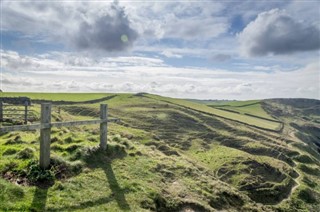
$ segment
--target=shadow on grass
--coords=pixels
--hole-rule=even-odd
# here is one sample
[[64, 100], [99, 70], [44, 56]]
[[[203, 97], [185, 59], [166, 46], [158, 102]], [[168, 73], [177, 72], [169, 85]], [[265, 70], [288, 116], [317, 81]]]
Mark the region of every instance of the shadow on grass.
[[96, 206], [106, 204], [115, 200], [117, 203], [120, 210], [125, 211], [131, 211], [130, 205], [128, 203], [125, 197], [125, 193], [129, 192], [125, 189], [121, 188], [117, 180], [112, 167], [112, 162], [114, 159], [118, 159], [122, 158], [126, 156], [124, 149], [123, 151], [119, 149], [115, 149], [109, 146], [108, 150], [106, 151], [97, 150], [93, 152], [91, 152], [89, 156], [85, 158], [85, 162], [89, 168], [94, 169], [98, 168], [103, 169], [107, 179], [110, 188], [112, 193], [108, 196], [99, 198], [95, 200], [85, 201], [73, 206], [68, 206], [61, 208], [48, 208], [49, 211], [61, 211], [65, 210], [70, 211], [76, 210], [85, 209]]
[[107, 162], [103, 168], [104, 171], [109, 183], [110, 189], [112, 190], [112, 194], [117, 202], [118, 206], [123, 210], [130, 210], [130, 207], [126, 200], [125, 195], [124, 195], [126, 191], [120, 187], [114, 174], [111, 164], [111, 162], [109, 163]]
[[118, 205], [121, 210], [130, 211], [130, 207], [125, 197], [126, 190], [121, 188], [117, 180], [112, 167], [112, 161], [115, 159], [119, 159], [124, 158], [126, 155], [126, 151], [118, 146], [110, 146], [109, 144], [107, 151], [104, 151], [98, 150], [92, 154], [88, 157], [85, 160], [89, 168], [99, 168], [103, 169], [107, 179], [108, 179], [109, 186], [112, 192], [112, 193], [109, 198], [110, 199], [115, 199]]
[[46, 207], [47, 197], [48, 192], [48, 188], [44, 188], [36, 187], [36, 188], [33, 199], [32, 203], [30, 207], [30, 211], [45, 211]]

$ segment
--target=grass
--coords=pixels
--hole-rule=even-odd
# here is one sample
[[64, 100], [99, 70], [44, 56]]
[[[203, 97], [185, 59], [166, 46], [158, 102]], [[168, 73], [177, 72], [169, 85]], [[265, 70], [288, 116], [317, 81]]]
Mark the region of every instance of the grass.
[[[97, 148], [99, 144], [99, 126], [95, 125], [52, 129], [51, 138], [51, 175], [55, 179], [49, 183], [46, 175], [41, 175], [44, 180], [29, 181], [38, 178], [42, 172], [32, 166], [39, 158], [39, 131], [21, 132], [11, 132], [0, 136], [0, 211], [107, 211], [210, 211], [214, 210], [239, 211], [311, 210], [319, 206], [317, 193], [319, 189], [320, 181], [317, 177], [316, 165], [319, 160], [305, 151], [298, 155], [301, 150], [294, 145], [288, 146], [281, 138], [282, 134], [256, 130], [226, 119], [211, 115], [216, 109], [184, 101], [150, 95], [145, 96], [128, 94], [122, 94], [101, 103], [108, 103], [110, 116], [120, 118], [122, 122], [110, 124], [108, 128], [108, 151], [102, 151]], [[66, 105], [62, 107], [60, 115], [54, 112], [54, 116], [62, 120], [79, 120], [97, 117], [100, 103], [90, 104]], [[292, 195], [290, 192], [299, 180], [294, 170], [301, 176], [303, 187], [299, 187]], [[287, 158], [296, 161], [297, 165], [286, 162]], [[298, 151], [296, 155], [288, 155], [293, 151]], [[288, 197], [289, 201], [281, 201]], [[37, 111], [40, 105], [35, 105]], [[69, 97], [75, 99], [79, 97]]]
[[156, 99], [156, 100], [168, 102], [181, 106], [206, 113], [232, 120], [236, 121], [250, 125], [269, 130], [276, 130], [280, 128], [280, 123], [249, 116], [242, 114], [238, 114], [227, 111], [225, 111], [210, 107], [206, 105], [180, 99], [176, 99], [158, 96], [151, 95], [147, 95], [148, 97]]
[[[268, 119], [278, 121], [271, 116], [264, 110], [263, 109], [261, 105], [261, 102], [257, 101], [247, 101], [245, 102], [250, 104], [235, 104], [237, 103], [223, 106], [210, 105], [210, 106], [218, 109], [234, 111], [239, 113], [242, 114], [248, 114]], [[251, 102], [253, 103], [250, 103]]]
[[[249, 105], [256, 104], [262, 102], [259, 100], [249, 100], [245, 101], [233, 101], [223, 104], [227, 106], [227, 105], [233, 107], [241, 107]], [[214, 105], [213, 103], [212, 105]]]
[[14, 92], [2, 92], [0, 95], [2, 97], [28, 97], [32, 99], [36, 99], [57, 101], [73, 101], [77, 102], [103, 98], [103, 97], [107, 97], [112, 95], [114, 94], [100, 93], [42, 93]]

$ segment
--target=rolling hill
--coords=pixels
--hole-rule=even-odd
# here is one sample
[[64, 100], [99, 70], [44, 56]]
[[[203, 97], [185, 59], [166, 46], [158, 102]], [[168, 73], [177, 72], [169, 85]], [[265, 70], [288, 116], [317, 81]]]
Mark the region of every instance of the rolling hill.
[[301, 99], [281, 99], [259, 100], [247, 102], [228, 102], [223, 105], [215, 105], [142, 93], [136, 94], [90, 94], [2, 93], [1, 96], [28, 96], [36, 103], [32, 106], [38, 118], [40, 113], [40, 102], [50, 101], [54, 104], [52, 118], [56, 121], [95, 119], [99, 117], [99, 103], [108, 103], [110, 116], [120, 118], [121, 122], [109, 124], [108, 143], [108, 151], [102, 151], [97, 148], [99, 141], [99, 126], [93, 125], [54, 129], [51, 133], [51, 170], [43, 171], [37, 165], [39, 154], [39, 131], [3, 133], [0, 138], [0, 210], [10, 211], [171, 211], [316, 211], [320, 206], [320, 115], [319, 100]]

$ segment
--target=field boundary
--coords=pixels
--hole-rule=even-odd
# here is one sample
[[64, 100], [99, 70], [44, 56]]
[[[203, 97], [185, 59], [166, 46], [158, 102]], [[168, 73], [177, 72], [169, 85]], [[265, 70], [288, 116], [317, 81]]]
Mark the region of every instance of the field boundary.
[[51, 100], [39, 99], [32, 99], [32, 103], [40, 104], [43, 103], [50, 103], [54, 105], [66, 105], [83, 104], [91, 104], [98, 103], [100, 102], [109, 100], [117, 96], [117, 94], [116, 94], [114, 95], [113, 95], [97, 99], [82, 101], [66, 101], [62, 100], [58, 101]]
[[[250, 124], [233, 119], [227, 118], [226, 117], [211, 113], [199, 110], [189, 107], [176, 103], [170, 102], [172, 101], [165, 100], [161, 100], [161, 101], [185, 108], [191, 110], [205, 114], [211, 116], [213, 116], [225, 119], [231, 121], [232, 121], [243, 124], [249, 126], [259, 129], [278, 133], [282, 131], [284, 126], [283, 122], [279, 121], [280, 122], [276, 122], [280, 124], [280, 126], [276, 129], [271, 129], [265, 128]], [[144, 97], [156, 100], [159, 100], [148, 96], [144, 96]], [[254, 118], [256, 118], [255, 116]]]
[[50, 156], [51, 134], [51, 128], [54, 127], [74, 126], [83, 125], [96, 124], [100, 124], [100, 148], [105, 151], [107, 147], [107, 130], [108, 122], [115, 122], [119, 120], [115, 118], [112, 119], [108, 119], [108, 112], [107, 108], [108, 108], [106, 104], [100, 104], [100, 119], [96, 120], [68, 121], [70, 122], [51, 122], [51, 103], [42, 103], [41, 106], [41, 124], [22, 125], [8, 126], [4, 127], [0, 127], [0, 133], [5, 133], [13, 131], [27, 131], [40, 129], [40, 167], [44, 169], [48, 168], [50, 164]]

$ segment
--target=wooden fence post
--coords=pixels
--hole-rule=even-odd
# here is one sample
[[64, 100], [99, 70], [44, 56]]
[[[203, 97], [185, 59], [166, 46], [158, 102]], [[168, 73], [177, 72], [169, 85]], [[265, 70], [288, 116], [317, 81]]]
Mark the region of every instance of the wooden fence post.
[[46, 124], [47, 125], [51, 123], [51, 104], [49, 103], [42, 103], [41, 106], [41, 121], [40, 140], [40, 166], [42, 169], [46, 169], [49, 167], [50, 163], [50, 150], [51, 138], [50, 140], [51, 127], [43, 128]]
[[3, 103], [4, 102], [0, 101], [0, 121], [3, 121]]
[[101, 104], [100, 107], [100, 119], [106, 121], [101, 123], [100, 124], [100, 147], [102, 150], [106, 150], [107, 148], [107, 124], [108, 115], [107, 110], [108, 108], [106, 104]]
[[24, 113], [25, 111], [24, 118], [24, 124], [27, 124], [28, 118], [28, 103], [29, 102], [25, 101], [25, 109]]

